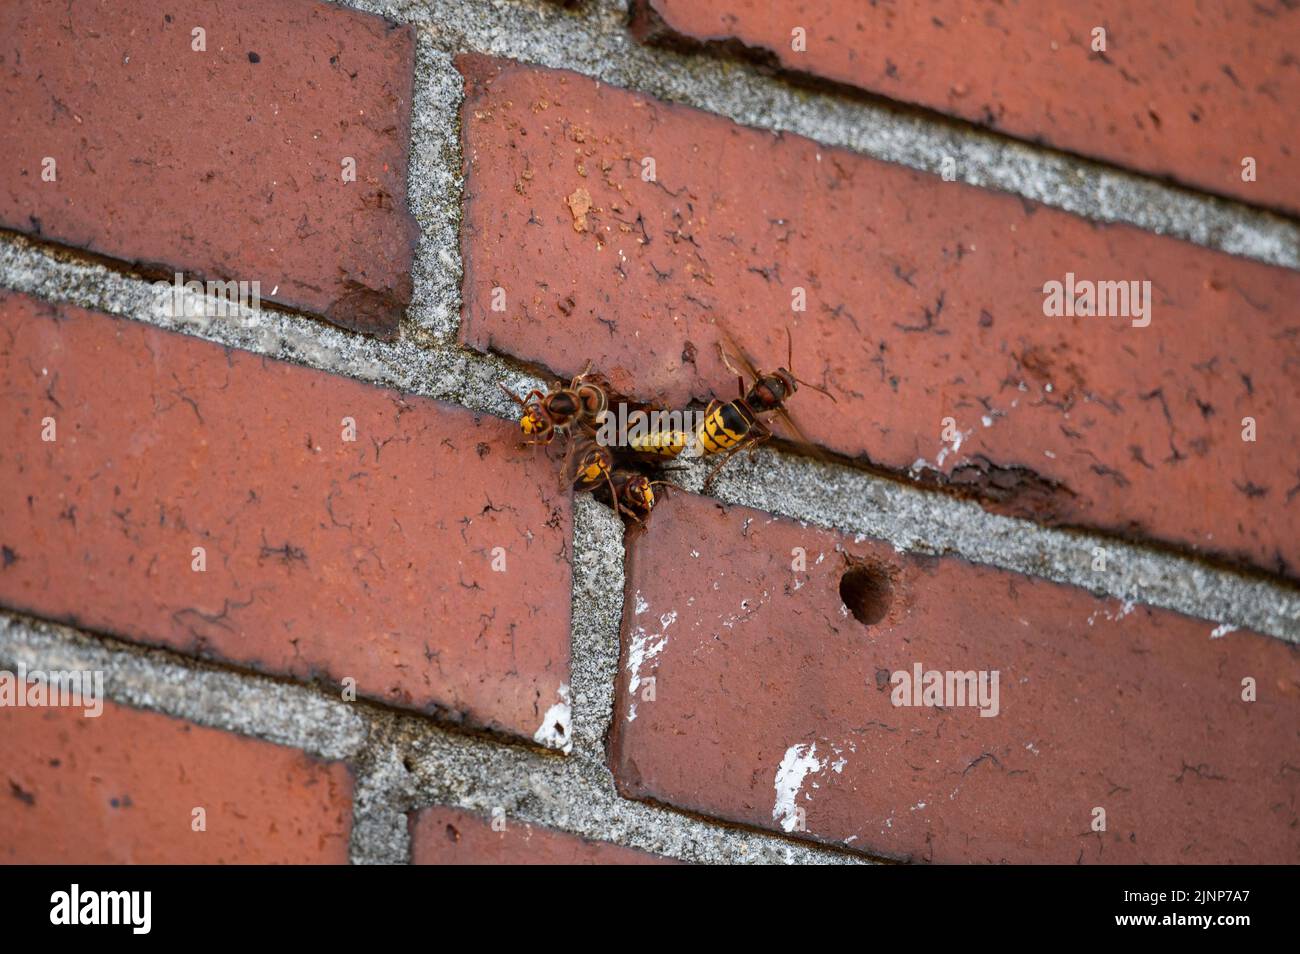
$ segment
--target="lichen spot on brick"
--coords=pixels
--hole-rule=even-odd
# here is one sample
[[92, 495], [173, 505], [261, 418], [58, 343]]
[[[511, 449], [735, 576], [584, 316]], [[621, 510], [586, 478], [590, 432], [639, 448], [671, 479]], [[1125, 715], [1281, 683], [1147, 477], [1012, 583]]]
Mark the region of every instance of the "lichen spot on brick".
[[845, 571], [840, 581], [839, 590], [843, 604], [856, 619], [865, 625], [873, 625], [886, 618], [893, 601], [893, 589], [888, 574], [883, 568], [860, 564], [851, 564]]
[[563, 683], [558, 690], [559, 701], [550, 706], [533, 738], [538, 743], [546, 747], [569, 753], [572, 748], [571, 728], [572, 714], [569, 685]]

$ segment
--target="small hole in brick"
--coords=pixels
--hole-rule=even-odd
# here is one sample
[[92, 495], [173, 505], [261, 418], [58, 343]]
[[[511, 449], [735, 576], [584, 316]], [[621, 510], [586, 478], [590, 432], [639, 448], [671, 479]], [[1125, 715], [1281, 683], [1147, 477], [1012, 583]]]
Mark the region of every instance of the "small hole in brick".
[[888, 575], [882, 569], [863, 565], [855, 565], [848, 568], [841, 579], [839, 590], [843, 603], [857, 620], [866, 625], [874, 625], [884, 619], [892, 603], [893, 594]]
[[565, 733], [565, 728], [562, 723], [556, 722], [554, 725], [555, 730], [559, 736], [563, 736]]
[[460, 832], [451, 824], [446, 824], [445, 829], [446, 837], [453, 842], [459, 842], [460, 838]]

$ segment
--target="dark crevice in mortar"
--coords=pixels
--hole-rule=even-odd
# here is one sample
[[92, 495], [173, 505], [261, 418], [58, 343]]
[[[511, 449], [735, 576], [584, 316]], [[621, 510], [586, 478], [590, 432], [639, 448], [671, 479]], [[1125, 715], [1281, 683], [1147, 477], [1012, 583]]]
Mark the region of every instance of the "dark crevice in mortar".
[[[932, 492], [976, 502], [989, 513], [1028, 521], [1041, 528], [1071, 532], [1104, 545], [1107, 541], [1131, 545], [1203, 565], [1208, 569], [1266, 583], [1300, 593], [1300, 578], [1290, 575], [1297, 571], [1284, 564], [1278, 571], [1255, 564], [1252, 557], [1230, 553], [1194, 551], [1181, 545], [1146, 535], [1140, 525], [1110, 528], [1075, 522], [1064, 516], [1061, 508], [1079, 495], [1068, 486], [1022, 465], [997, 463], [981, 455], [953, 469], [949, 475], [928, 467], [914, 477], [907, 469], [885, 466], [864, 455], [853, 457], [819, 446], [810, 446], [776, 435], [767, 444], [786, 454], [835, 465], [874, 476], [915, 491]], [[500, 352], [490, 343], [486, 352], [512, 368], [547, 381], [568, 380], [539, 363]], [[682, 410], [702, 411], [706, 403], [694, 398]], [[697, 493], [718, 499], [714, 490], [705, 488]], [[483, 353], [466, 344], [461, 348], [475, 354]]]

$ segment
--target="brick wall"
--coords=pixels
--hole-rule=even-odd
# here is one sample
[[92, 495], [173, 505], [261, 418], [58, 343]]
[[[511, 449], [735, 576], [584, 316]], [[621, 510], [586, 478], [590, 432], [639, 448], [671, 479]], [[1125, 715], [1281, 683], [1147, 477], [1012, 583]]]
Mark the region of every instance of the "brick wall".
[[[0, 11], [5, 123], [0, 130], [0, 679], [66, 671], [104, 680], [98, 712], [0, 694], [0, 858], [6, 861], [416, 863], [911, 862], [1299, 862], [1300, 470], [1296, 455], [1300, 231], [1294, 124], [1297, 10], [1216, 3], [1173, 14], [1126, 3], [1053, 4], [1017, 11], [952, 0], [926, 8], [707, 0], [320, 3], [315, 0], [86, 7], [23, 0]], [[507, 397], [595, 365], [622, 394], [680, 409], [735, 397], [735, 377], [717, 353], [726, 326], [765, 369], [788, 362], [807, 383], [789, 402], [800, 429], [710, 475], [712, 461], [682, 461], [644, 529], [628, 528], [602, 502], [559, 486], [560, 454], [522, 446]], [[1150, 289], [1121, 316], [1049, 315], [1047, 283], [1079, 280]], [[927, 675], [972, 674], [971, 696], [924, 695]], [[222, 310], [215, 299], [244, 282], [259, 295]], [[230, 282], [187, 297], [164, 284]]]

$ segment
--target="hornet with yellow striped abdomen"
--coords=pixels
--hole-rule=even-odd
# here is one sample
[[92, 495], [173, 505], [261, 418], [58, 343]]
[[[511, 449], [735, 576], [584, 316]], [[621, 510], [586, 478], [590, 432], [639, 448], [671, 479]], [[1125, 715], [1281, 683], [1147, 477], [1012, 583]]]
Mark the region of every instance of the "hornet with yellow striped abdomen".
[[686, 431], [670, 429], [649, 432], [644, 434], [629, 436], [627, 446], [630, 451], [647, 459], [673, 460], [679, 456], [689, 444], [690, 436]]
[[[771, 372], [760, 372], [727, 331], [720, 327], [720, 331], [753, 383], [746, 389], [745, 374], [735, 368], [722, 344], [718, 345], [719, 353], [725, 366], [738, 376], [740, 397], [730, 402], [711, 401], [696, 435], [702, 455], [722, 454], [726, 455], [705, 479], [708, 484], [734, 454], [745, 449], [752, 449], [773, 436], [773, 432], [759, 415], [777, 414], [800, 441], [810, 444], [788, 414], [785, 403], [801, 383], [835, 400], [825, 389], [799, 379], [787, 367]], [[788, 358], [787, 365], [792, 365], [792, 339], [787, 327]]]

